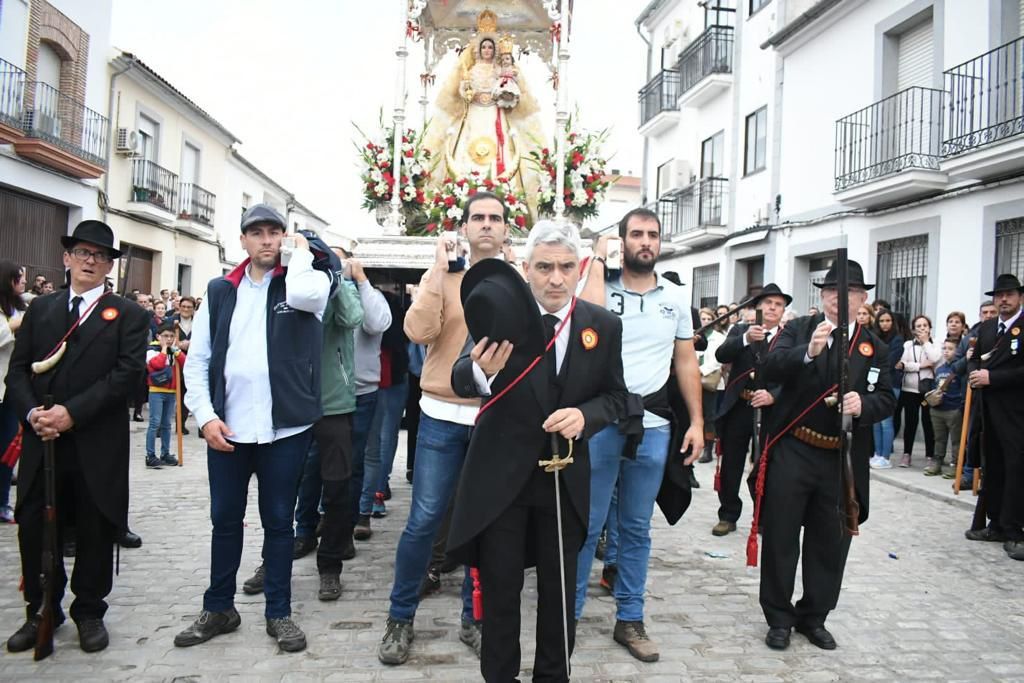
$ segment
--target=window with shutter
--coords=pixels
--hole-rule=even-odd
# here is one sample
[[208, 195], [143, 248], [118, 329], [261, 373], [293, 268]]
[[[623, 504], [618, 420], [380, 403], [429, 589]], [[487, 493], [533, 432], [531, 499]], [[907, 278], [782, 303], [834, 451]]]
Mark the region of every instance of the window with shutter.
[[901, 91], [913, 86], [929, 87], [933, 86], [933, 31], [932, 22], [930, 18], [915, 26], [906, 30], [898, 37], [897, 92]]

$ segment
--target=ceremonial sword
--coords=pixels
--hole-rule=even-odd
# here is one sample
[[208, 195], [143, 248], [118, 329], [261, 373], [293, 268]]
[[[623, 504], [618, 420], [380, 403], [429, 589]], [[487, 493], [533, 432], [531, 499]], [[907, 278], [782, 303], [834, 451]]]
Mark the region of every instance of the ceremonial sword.
[[559, 453], [557, 433], [551, 433], [550, 438], [552, 456], [550, 460], [541, 460], [537, 463], [547, 472], [554, 474], [557, 531], [559, 559], [562, 612], [563, 640], [567, 677], [570, 670], [570, 662], [567, 605], [567, 595], [565, 573], [564, 545], [560, 490], [560, 471], [573, 462], [572, 450], [574, 441], [568, 439], [569, 448], [567, 456], [562, 458]]

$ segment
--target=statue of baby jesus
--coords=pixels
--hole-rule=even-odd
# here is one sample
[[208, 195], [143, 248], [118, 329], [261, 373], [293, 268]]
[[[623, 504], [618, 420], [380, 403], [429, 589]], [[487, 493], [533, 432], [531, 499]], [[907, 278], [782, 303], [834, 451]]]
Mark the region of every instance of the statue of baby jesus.
[[497, 78], [492, 93], [493, 100], [498, 107], [504, 109], [511, 109], [516, 107], [520, 101], [521, 92], [518, 82], [519, 72], [515, 65], [514, 59], [511, 53], [505, 53], [500, 56]]

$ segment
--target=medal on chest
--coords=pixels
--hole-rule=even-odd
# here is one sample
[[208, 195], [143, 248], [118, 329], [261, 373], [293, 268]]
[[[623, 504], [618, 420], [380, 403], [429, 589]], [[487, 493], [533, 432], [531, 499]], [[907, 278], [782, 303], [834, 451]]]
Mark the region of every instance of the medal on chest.
[[1019, 338], [1016, 337], [1010, 340], [1010, 351], [1013, 356], [1017, 355], [1019, 348]]
[[880, 369], [877, 367], [870, 367], [867, 377], [867, 391], [871, 392], [875, 391], [876, 386], [880, 373]]

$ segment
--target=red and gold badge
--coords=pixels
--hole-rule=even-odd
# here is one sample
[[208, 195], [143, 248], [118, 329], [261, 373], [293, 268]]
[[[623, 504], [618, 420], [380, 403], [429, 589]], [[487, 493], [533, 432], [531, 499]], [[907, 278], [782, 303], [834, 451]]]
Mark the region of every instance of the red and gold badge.
[[867, 357], [872, 357], [874, 353], [873, 346], [867, 342], [863, 342], [858, 345], [858, 351], [862, 356]]
[[597, 332], [592, 328], [587, 328], [581, 332], [581, 341], [584, 348], [588, 351], [593, 349], [597, 346], [599, 338]]
[[115, 320], [118, 316], [119, 312], [116, 308], [112, 307], [107, 307], [100, 313], [102, 319], [108, 322]]

